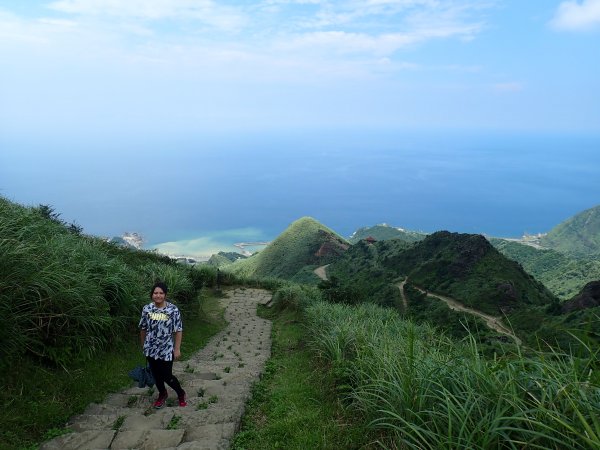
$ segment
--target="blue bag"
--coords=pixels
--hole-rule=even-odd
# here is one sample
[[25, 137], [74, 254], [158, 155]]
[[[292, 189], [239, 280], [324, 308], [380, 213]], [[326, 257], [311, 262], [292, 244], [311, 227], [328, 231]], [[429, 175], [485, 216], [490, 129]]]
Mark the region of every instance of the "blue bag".
[[138, 382], [138, 387], [142, 388], [148, 386], [146, 387], [151, 387], [155, 384], [155, 380], [149, 367], [147, 366], [137, 366], [128, 373], [129, 377]]

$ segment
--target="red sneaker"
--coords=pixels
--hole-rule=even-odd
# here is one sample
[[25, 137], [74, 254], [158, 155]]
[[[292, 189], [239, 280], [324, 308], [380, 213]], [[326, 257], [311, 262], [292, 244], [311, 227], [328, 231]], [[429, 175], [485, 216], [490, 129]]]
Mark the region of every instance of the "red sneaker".
[[184, 407], [187, 406], [187, 401], [186, 403], [185, 397], [186, 395], [184, 391], [183, 394], [179, 396], [178, 397], [179, 405], [180, 407]]
[[159, 395], [157, 399], [153, 404], [153, 407], [157, 409], [164, 407], [166, 400], [168, 396], [168, 394], [166, 391], [163, 393], [159, 393]]

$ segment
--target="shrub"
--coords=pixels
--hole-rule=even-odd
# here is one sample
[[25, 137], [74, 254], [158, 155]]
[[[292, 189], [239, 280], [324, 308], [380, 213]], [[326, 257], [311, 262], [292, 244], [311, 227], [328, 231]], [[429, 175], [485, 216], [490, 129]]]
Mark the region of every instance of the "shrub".
[[310, 304], [320, 298], [320, 293], [316, 288], [297, 284], [287, 283], [280, 286], [273, 294], [273, 307], [280, 311], [283, 310], [302, 311]]

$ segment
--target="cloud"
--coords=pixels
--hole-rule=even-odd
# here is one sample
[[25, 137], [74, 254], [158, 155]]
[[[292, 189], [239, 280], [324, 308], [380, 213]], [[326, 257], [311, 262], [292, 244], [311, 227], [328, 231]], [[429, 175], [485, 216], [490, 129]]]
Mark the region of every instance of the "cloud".
[[[280, 99], [289, 98], [301, 103], [313, 95], [323, 104], [346, 88], [357, 94], [362, 91], [357, 86], [379, 89], [395, 77], [411, 80], [417, 71], [443, 71], [452, 61], [441, 64], [419, 61], [420, 53], [402, 51], [434, 41], [471, 39], [485, 27], [481, 6], [470, 0], [283, 0], [236, 2], [205, 0], [54, 0], [24, 14], [0, 12], [0, 62], [5, 60], [11, 71], [0, 71], [0, 84], [19, 87], [3, 94], [6, 106], [2, 119], [11, 116], [13, 121], [35, 118], [49, 128], [83, 120], [91, 125], [115, 122], [135, 126], [149, 120], [163, 120], [166, 126], [208, 119], [211, 124], [260, 118], [259, 111], [280, 116]], [[289, 108], [290, 121], [303, 119]], [[267, 100], [256, 106], [259, 93]], [[35, 78], [40, 72], [45, 74], [41, 83]]]
[[[212, 0], [57, 0], [48, 4], [52, 12], [42, 9], [38, 18], [10, 16], [10, 20], [0, 20], [0, 52], [18, 53], [19, 44], [31, 46], [19, 52], [35, 66], [38, 54], [44, 54], [44, 62], [57, 55], [65, 61], [72, 58], [72, 67], [103, 67], [112, 72], [144, 73], [158, 69], [183, 77], [195, 76], [197, 80], [235, 80], [243, 74], [245, 81], [269, 82], [279, 80], [287, 82], [306, 81], [310, 83], [321, 77], [354, 79], [375, 76], [409, 68], [396, 54], [404, 48], [434, 40], [454, 39], [469, 40], [482, 30], [473, 3], [443, 0], [352, 0], [336, 2], [328, 0], [276, 0], [245, 2], [240, 6], [224, 6]], [[270, 5], [280, 11], [266, 11]]]
[[523, 90], [524, 88], [523, 84], [518, 82], [506, 82], [502, 83], [497, 83], [492, 86], [495, 91], [500, 92], [518, 92]]
[[375, 56], [388, 56], [401, 49], [408, 46], [433, 39], [441, 39], [455, 37], [468, 38], [479, 30], [479, 25], [454, 25], [448, 24], [444, 26], [421, 27], [404, 32], [390, 33], [375, 35], [364, 33], [357, 33], [342, 31], [321, 31], [301, 34], [288, 40], [279, 43], [278, 47], [284, 50], [290, 50], [299, 52], [322, 53], [342, 55], [346, 54], [369, 54]]
[[59, 12], [81, 16], [115, 17], [122, 19], [139, 19], [149, 21], [154, 21], [178, 19], [185, 20], [195, 20], [219, 29], [230, 30], [239, 29], [246, 20], [240, 10], [232, 7], [223, 6], [212, 0], [129, 0], [125, 1], [117, 0], [59, 0], [50, 4], [49, 8]]
[[584, 0], [580, 3], [573, 0], [571, 1], [565, 1], [560, 4], [550, 24], [553, 28], [563, 31], [587, 31], [600, 28], [600, 0]]

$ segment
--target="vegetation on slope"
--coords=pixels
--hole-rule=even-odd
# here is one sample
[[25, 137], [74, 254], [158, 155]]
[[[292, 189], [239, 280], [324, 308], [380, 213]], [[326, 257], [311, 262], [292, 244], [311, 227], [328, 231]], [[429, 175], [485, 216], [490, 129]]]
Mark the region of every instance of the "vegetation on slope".
[[[364, 242], [355, 245], [328, 267], [329, 280], [320, 284], [325, 299], [337, 303], [356, 304], [365, 302], [394, 307], [405, 315], [421, 322], [433, 323], [445, 329], [450, 335], [459, 338], [472, 334], [488, 346], [487, 351], [493, 352], [506, 338], [489, 329], [478, 317], [450, 310], [442, 301], [429, 298], [420, 289], [450, 297], [471, 308], [501, 318], [524, 341], [535, 347], [540, 341], [563, 348], [581, 348], [581, 342], [600, 341], [600, 325], [598, 308], [566, 314], [562, 314], [559, 301], [540, 283], [524, 271], [519, 264], [506, 258], [496, 250], [481, 236], [442, 232], [437, 232], [418, 243], [409, 244], [395, 240], [377, 242], [371, 245]], [[405, 279], [406, 306], [400, 295], [399, 284]]]
[[311, 297], [318, 296], [318, 292], [295, 285], [286, 285], [275, 292], [274, 308], [259, 307], [259, 315], [273, 321], [272, 341], [272, 355], [259, 382], [254, 385], [250, 400], [247, 405], [240, 432], [236, 436], [232, 446], [233, 450], [256, 449], [267, 450], [284, 448], [288, 450], [327, 449], [366, 449], [373, 437], [368, 434], [366, 425], [345, 415], [344, 406], [338, 397], [333, 378], [315, 358], [312, 349], [307, 345], [309, 340], [303, 321], [303, 310], [311, 301]]
[[545, 305], [556, 301], [553, 295], [541, 284], [523, 270], [521, 266], [499, 253], [483, 236], [466, 234], [452, 233], [443, 231], [434, 233], [418, 244], [384, 261], [384, 266], [392, 268], [403, 274], [407, 275], [412, 283], [438, 293], [442, 293], [457, 299], [467, 305], [493, 315], [506, 314], [528, 305]]
[[541, 240], [542, 245], [568, 255], [581, 256], [600, 255], [600, 205], [584, 211], [568, 219], [555, 227], [545, 236]]
[[222, 251], [212, 255], [207, 262], [207, 264], [215, 267], [220, 268], [229, 265], [238, 260], [242, 260], [247, 258], [247, 256], [234, 252], [222, 252]]
[[332, 368], [345, 388], [344, 396], [354, 411], [372, 428], [382, 432], [382, 447], [425, 449], [454, 448], [484, 449], [497, 448], [561, 448], [585, 449], [600, 447], [600, 423], [597, 418], [600, 411], [600, 380], [596, 370], [599, 361], [597, 347], [589, 348], [586, 360], [577, 359], [568, 354], [535, 354], [530, 357], [519, 354], [505, 354], [498, 358], [482, 358], [475, 341], [457, 342], [447, 338], [436, 329], [428, 326], [419, 326], [399, 318], [394, 311], [367, 304], [356, 307], [316, 301], [306, 309], [308, 334], [316, 351]]
[[40, 208], [27, 208], [0, 198], [0, 313], [5, 320], [0, 335], [5, 343], [0, 349], [0, 360], [3, 366], [25, 354], [53, 364], [64, 365], [75, 359], [90, 359], [98, 352], [111, 346], [136, 325], [141, 306], [149, 300], [148, 289], [156, 279], [165, 280], [170, 288], [170, 298], [184, 309], [189, 308], [193, 311], [197, 288], [203, 282], [203, 274], [174, 264], [171, 260], [152, 253], [119, 248], [100, 239], [73, 232], [55, 217], [47, 217]]
[[234, 262], [224, 256], [219, 254], [213, 254], [209, 259], [206, 264], [219, 268], [221, 268], [225, 266], [229, 265], [233, 263]]
[[[39, 439], [46, 429], [61, 425], [94, 397], [102, 395], [115, 386], [102, 368], [119, 366], [117, 359], [120, 350], [129, 355], [135, 345], [135, 358], [140, 359], [137, 326], [142, 305], [149, 302], [149, 288], [157, 280], [165, 281], [170, 288], [169, 299], [179, 306], [186, 321], [201, 319], [200, 286], [213, 284], [216, 269], [206, 266], [194, 269], [153, 253], [119, 247], [94, 237], [82, 235], [79, 227], [63, 223], [50, 206], [23, 207], [0, 197], [0, 312], [4, 323], [0, 330], [0, 375], [2, 382], [0, 399], [7, 407], [1, 421], [0, 438], [7, 443]], [[82, 387], [96, 386], [87, 396], [82, 394]], [[65, 381], [81, 387], [71, 390]]]
[[401, 240], [386, 240], [372, 244], [362, 241], [350, 247], [348, 251], [331, 264], [327, 269], [329, 280], [318, 284], [330, 302], [353, 304], [361, 303], [367, 301], [375, 303], [381, 306], [400, 307], [401, 303], [399, 291], [395, 283], [401, 279], [402, 275], [392, 268], [384, 266], [382, 262], [410, 248], [411, 244]]
[[[369, 296], [378, 297], [383, 285], [397, 282], [406, 276], [411, 283], [425, 289], [453, 297], [467, 305], [494, 315], [505, 314], [528, 305], [546, 305], [556, 301], [547, 289], [524, 271], [517, 263], [506, 258], [492, 247], [482, 236], [444, 232], [437, 232], [407, 247], [397, 241], [378, 242], [372, 245], [358, 244], [342, 258], [330, 266], [329, 273], [357, 292], [361, 293], [364, 301]], [[391, 303], [379, 300], [379, 304]]]
[[564, 301], [576, 295], [589, 281], [600, 280], [600, 259], [588, 257], [575, 257], [566, 255], [555, 250], [541, 249], [515, 242], [491, 238], [490, 242], [505, 256], [521, 264], [526, 271], [542, 283], [555, 295]]
[[[588, 347], [585, 355], [576, 359], [568, 353], [502, 352], [487, 359], [473, 339], [457, 341], [446, 337], [439, 329], [405, 320], [392, 308], [382, 308], [371, 304], [345, 305], [323, 301], [313, 288], [286, 285], [275, 293], [271, 315], [284, 323], [276, 339], [285, 339], [289, 345], [275, 344], [275, 359], [265, 379], [258, 385], [234, 448], [281, 448], [282, 443], [290, 443], [289, 448], [396, 448], [419, 449], [460, 448], [478, 449], [503, 448], [600, 448], [600, 378], [598, 374], [598, 347]], [[331, 409], [336, 403], [330, 396], [335, 391], [344, 407], [341, 413]], [[305, 383], [292, 372], [302, 371], [312, 365]], [[303, 336], [285, 334], [290, 326]], [[309, 356], [316, 357], [319, 364], [309, 361]], [[309, 345], [297, 344], [299, 339]], [[299, 310], [304, 314], [289, 314]]]
[[392, 227], [386, 224], [383, 224], [370, 227], [362, 227], [355, 231], [349, 239], [350, 243], [355, 244], [366, 238], [371, 237], [378, 241], [385, 240], [401, 240], [407, 242], [416, 242], [425, 238], [426, 234], [424, 233], [406, 230], [400, 228]]
[[263, 250], [249, 258], [235, 263], [225, 269], [242, 276], [265, 277], [277, 277], [290, 280], [307, 266], [315, 266], [329, 263], [348, 248], [349, 244], [333, 231], [312, 218], [304, 217], [292, 223], [292, 224]]

